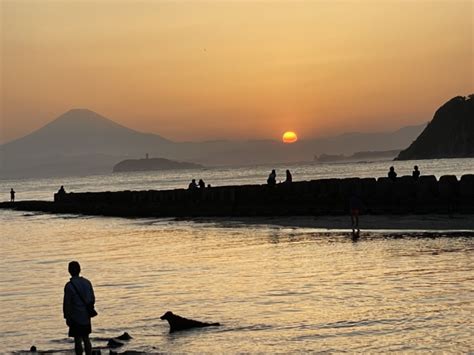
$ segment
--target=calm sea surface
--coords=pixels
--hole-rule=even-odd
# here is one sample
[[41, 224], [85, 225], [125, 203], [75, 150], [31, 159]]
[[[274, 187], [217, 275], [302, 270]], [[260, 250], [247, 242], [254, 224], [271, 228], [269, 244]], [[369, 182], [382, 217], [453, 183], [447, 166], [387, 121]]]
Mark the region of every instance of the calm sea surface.
[[[428, 351], [473, 352], [474, 276], [474, 232], [450, 233], [445, 232], [365, 231], [355, 243], [346, 232], [306, 228], [290, 228], [264, 223], [247, 224], [233, 220], [216, 220], [128, 219], [40, 214], [0, 210], [0, 353], [26, 350], [33, 344], [41, 350], [63, 351], [72, 348], [62, 316], [63, 285], [68, 280], [67, 263], [71, 260], [81, 261], [84, 276], [94, 282], [99, 316], [93, 319], [93, 346], [105, 346], [107, 339], [128, 331], [134, 338], [121, 351], [222, 353], [253, 352], [398, 352]], [[5, 191], [5, 201], [11, 186], [17, 191], [17, 199], [52, 199], [52, 194], [62, 184], [69, 191], [97, 191], [131, 189], [160, 189], [186, 186], [191, 178], [201, 178], [215, 186], [221, 185], [264, 182], [272, 166], [234, 169], [216, 169], [146, 174], [120, 174], [77, 178], [0, 181], [0, 191]], [[290, 166], [295, 180], [350, 176], [384, 176], [392, 163], [400, 175], [409, 174], [413, 165], [418, 164], [423, 173], [437, 175], [474, 173], [474, 159], [392, 162]], [[188, 318], [222, 322], [222, 327], [201, 329], [168, 335], [168, 324], [158, 318], [168, 310]], [[283, 178], [285, 166], [277, 166], [277, 174]]]

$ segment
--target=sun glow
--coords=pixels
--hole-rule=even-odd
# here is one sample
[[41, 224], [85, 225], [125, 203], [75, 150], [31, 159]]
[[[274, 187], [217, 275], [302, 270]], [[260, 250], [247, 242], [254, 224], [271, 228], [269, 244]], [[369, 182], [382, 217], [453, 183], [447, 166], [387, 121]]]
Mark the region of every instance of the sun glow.
[[298, 139], [296, 133], [292, 131], [288, 131], [283, 134], [282, 141], [285, 143], [293, 143], [297, 141]]

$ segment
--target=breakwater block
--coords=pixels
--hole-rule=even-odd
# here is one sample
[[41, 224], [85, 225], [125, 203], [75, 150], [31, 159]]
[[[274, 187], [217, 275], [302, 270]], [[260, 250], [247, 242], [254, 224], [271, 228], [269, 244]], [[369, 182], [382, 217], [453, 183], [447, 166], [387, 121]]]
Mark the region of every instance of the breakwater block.
[[422, 176], [416, 180], [409, 176], [403, 176], [393, 181], [385, 177], [373, 178], [325, 179], [278, 184], [274, 186], [262, 185], [248, 185], [213, 187], [190, 191], [185, 189], [134, 191], [65, 193], [54, 195], [54, 202], [36, 201], [5, 202], [0, 204], [0, 208], [8, 208], [29, 211], [131, 217], [197, 217], [220, 216], [290, 216], [339, 215], [348, 213], [350, 197], [355, 194], [362, 200], [364, 207], [362, 213], [377, 214], [474, 213], [474, 174], [463, 175], [459, 181], [455, 175], [442, 176], [439, 181], [433, 176]]

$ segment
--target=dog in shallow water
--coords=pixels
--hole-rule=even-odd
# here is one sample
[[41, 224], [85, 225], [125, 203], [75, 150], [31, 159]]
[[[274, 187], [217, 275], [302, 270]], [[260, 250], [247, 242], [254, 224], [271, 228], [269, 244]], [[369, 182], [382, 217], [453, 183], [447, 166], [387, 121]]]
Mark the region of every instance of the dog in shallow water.
[[220, 326], [220, 323], [210, 323], [202, 322], [185, 318], [174, 314], [170, 311], [168, 311], [159, 318], [162, 320], [167, 320], [169, 324], [170, 328], [170, 333], [177, 331], [194, 328], [198, 328], [212, 326]]

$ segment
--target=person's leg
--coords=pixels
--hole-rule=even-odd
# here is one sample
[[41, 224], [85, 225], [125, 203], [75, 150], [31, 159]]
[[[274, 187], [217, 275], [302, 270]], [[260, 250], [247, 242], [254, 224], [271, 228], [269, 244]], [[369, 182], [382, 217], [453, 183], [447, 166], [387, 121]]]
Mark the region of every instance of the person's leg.
[[85, 352], [86, 355], [91, 355], [92, 353], [92, 346], [88, 335], [87, 335], [83, 337]]
[[75, 354], [78, 355], [82, 355], [83, 350], [82, 345], [82, 338], [80, 336], [76, 336], [74, 337], [75, 349]]

